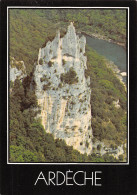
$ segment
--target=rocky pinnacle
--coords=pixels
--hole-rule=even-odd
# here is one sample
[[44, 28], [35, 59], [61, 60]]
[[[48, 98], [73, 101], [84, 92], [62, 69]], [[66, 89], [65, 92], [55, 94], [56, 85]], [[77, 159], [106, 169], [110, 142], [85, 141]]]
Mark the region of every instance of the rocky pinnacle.
[[53, 41], [49, 41], [44, 48], [39, 48], [38, 61], [34, 74], [34, 78], [36, 85], [36, 94], [40, 108], [41, 113], [39, 115], [42, 121], [42, 125], [43, 125], [46, 132], [53, 134], [54, 138], [57, 138], [65, 140], [66, 144], [70, 146], [77, 150], [81, 153], [85, 153], [90, 154], [92, 149], [92, 139], [91, 116], [91, 111], [90, 98], [91, 94], [90, 83], [90, 78], [85, 78], [85, 71], [87, 68], [86, 61], [87, 63], [87, 58], [85, 55], [85, 51], [86, 39], [84, 36], [80, 37], [76, 34], [75, 28], [72, 22], [68, 27], [67, 31], [63, 38], [60, 38], [60, 32], [58, 31]]

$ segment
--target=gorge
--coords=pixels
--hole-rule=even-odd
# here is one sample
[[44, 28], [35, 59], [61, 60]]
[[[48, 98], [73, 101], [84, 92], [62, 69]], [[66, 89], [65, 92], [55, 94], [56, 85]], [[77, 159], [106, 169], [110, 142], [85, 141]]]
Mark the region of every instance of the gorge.
[[[125, 79], [126, 77], [125, 70], [126, 72], [125, 54], [121, 49], [112, 43], [92, 38], [81, 34], [82, 30], [78, 29], [77, 23], [57, 23], [56, 29], [53, 21], [49, 27], [46, 18], [37, 27], [38, 32], [29, 27], [35, 26], [36, 21], [31, 21], [32, 25], [27, 25], [31, 32], [27, 33], [23, 29], [24, 35], [22, 39], [18, 38], [20, 44], [11, 42], [10, 48], [13, 48], [10, 52], [10, 161], [15, 162], [111, 162], [126, 161], [127, 120], [126, 115], [126, 92], [123, 84], [117, 76], [114, 70], [115, 65], [108, 60], [121, 63], [116, 63], [120, 70], [119, 74]], [[15, 36], [12, 29], [11, 36]], [[123, 61], [117, 56], [122, 56]], [[34, 18], [38, 16], [39, 11]], [[39, 22], [43, 18], [39, 18]], [[26, 23], [22, 24], [26, 27]], [[15, 31], [16, 37], [18, 35]]]

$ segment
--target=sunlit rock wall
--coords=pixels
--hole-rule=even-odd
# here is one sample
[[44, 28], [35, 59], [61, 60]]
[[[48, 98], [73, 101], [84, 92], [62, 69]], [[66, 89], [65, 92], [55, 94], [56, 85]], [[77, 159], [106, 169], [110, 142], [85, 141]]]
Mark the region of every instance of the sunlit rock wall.
[[41, 117], [43, 125], [46, 131], [53, 134], [55, 138], [59, 138], [65, 140], [68, 145], [73, 146], [74, 149], [76, 149], [82, 153], [90, 154], [92, 149], [92, 139], [91, 116], [91, 111], [90, 98], [91, 94], [90, 83], [90, 78], [85, 78], [85, 69], [87, 69], [87, 64], [86, 66], [87, 58], [85, 55], [85, 50], [86, 40], [84, 36], [80, 37], [76, 35], [75, 28], [72, 22], [68, 27], [67, 33], [65, 34], [63, 38], [60, 38], [60, 32], [58, 31], [56, 36], [52, 42], [49, 41], [44, 48], [39, 48], [38, 62], [34, 74], [34, 79], [36, 83], [36, 94], [41, 111], [40, 117]]

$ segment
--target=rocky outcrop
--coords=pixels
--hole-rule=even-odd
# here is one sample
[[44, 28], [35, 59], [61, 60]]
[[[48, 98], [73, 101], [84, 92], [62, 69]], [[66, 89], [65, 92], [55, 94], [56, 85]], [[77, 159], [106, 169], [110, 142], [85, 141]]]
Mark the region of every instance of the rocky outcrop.
[[15, 60], [15, 58], [14, 57], [10, 57], [10, 81], [14, 82], [17, 78], [21, 80], [26, 76], [26, 68], [23, 61], [19, 61]]
[[75, 29], [72, 22], [68, 27], [67, 33], [65, 34], [63, 38], [60, 38], [60, 32], [58, 31], [55, 38], [52, 42], [49, 41], [44, 48], [39, 48], [38, 62], [34, 74], [34, 78], [36, 85], [36, 94], [40, 108], [41, 112], [40, 116], [42, 120], [42, 123], [46, 131], [53, 134], [55, 138], [64, 139], [68, 145], [73, 146], [74, 149], [76, 149], [82, 153], [90, 154], [92, 149], [92, 139], [91, 116], [91, 111], [90, 98], [91, 94], [90, 83], [90, 78], [85, 78], [85, 71], [87, 68], [86, 61], [87, 63], [87, 58], [85, 55], [85, 50], [86, 40], [84, 36], [80, 37], [76, 34]]

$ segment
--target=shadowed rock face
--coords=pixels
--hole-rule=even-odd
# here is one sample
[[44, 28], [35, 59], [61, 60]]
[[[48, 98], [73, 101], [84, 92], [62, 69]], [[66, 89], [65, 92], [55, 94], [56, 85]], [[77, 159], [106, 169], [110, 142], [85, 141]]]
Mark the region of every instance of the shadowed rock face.
[[66, 35], [62, 38], [60, 38], [60, 32], [58, 32], [56, 36], [52, 42], [48, 42], [45, 48], [39, 49], [38, 62], [34, 74], [34, 79], [36, 83], [36, 94], [41, 111], [40, 117], [41, 117], [43, 125], [46, 131], [53, 134], [55, 138], [64, 139], [68, 145], [73, 146], [74, 149], [76, 149], [82, 153], [90, 154], [92, 149], [92, 140], [91, 117], [91, 109], [90, 100], [91, 90], [89, 86], [90, 84], [90, 78], [86, 79], [84, 73], [87, 68], [86, 63], [87, 59], [84, 55], [85, 51], [86, 40], [84, 36], [80, 38], [76, 34], [75, 29], [72, 22], [68, 27]]

